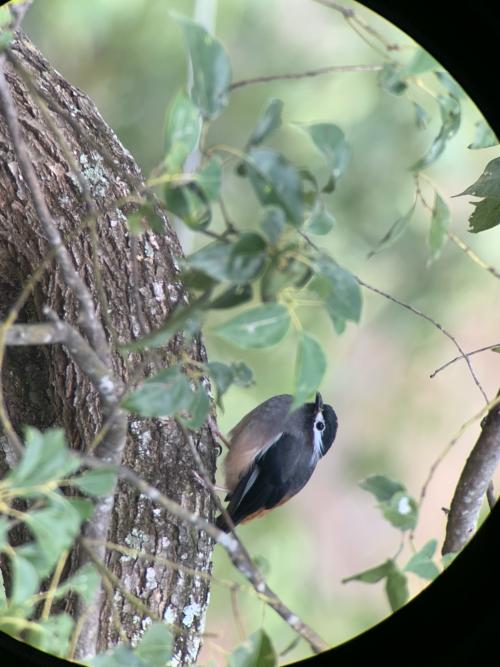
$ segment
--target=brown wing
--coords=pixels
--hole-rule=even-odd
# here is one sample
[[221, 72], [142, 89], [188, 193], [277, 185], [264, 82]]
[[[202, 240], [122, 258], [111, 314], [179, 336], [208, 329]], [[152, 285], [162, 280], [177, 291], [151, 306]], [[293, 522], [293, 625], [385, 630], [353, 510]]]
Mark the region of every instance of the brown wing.
[[279, 395], [269, 399], [258, 406], [244, 417], [230, 432], [230, 449], [225, 461], [226, 488], [231, 492], [235, 489], [240, 479], [246, 472], [258, 453], [271, 443], [275, 441], [282, 431], [282, 426], [287, 416], [292, 397], [288, 395]]

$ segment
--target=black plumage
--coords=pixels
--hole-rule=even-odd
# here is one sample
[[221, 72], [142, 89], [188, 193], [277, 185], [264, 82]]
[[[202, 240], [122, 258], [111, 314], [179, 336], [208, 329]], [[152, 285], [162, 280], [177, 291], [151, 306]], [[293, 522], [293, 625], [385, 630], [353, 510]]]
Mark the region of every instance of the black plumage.
[[[226, 498], [229, 502], [227, 510], [235, 525], [261, 515], [283, 503], [300, 491], [309, 480], [318, 462], [331, 447], [337, 431], [337, 417], [332, 407], [323, 404], [321, 396], [317, 393], [316, 402], [304, 405], [290, 413], [291, 395], [282, 395], [269, 399], [255, 409], [233, 429], [234, 436], [228, 458], [230, 468], [226, 463], [226, 478], [232, 480]], [[249, 444], [252, 440], [252, 429], [259, 433], [258, 446], [254, 452]], [[229, 529], [223, 517], [219, 515], [215, 524], [224, 531]], [[249, 459], [249, 450], [254, 455]]]

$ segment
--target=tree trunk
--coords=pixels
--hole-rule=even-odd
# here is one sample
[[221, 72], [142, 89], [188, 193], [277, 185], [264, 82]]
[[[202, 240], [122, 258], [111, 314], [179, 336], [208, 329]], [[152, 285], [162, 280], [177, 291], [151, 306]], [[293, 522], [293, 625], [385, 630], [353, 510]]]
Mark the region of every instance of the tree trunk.
[[[138, 193], [144, 181], [136, 164], [85, 94], [67, 83], [47, 62], [25, 36], [19, 35], [12, 45], [12, 54], [27, 70], [35, 87], [50, 97], [49, 111], [87, 180], [97, 212], [97, 245], [93, 247], [91, 232], [84, 222], [88, 214], [82, 193], [61, 148], [60, 142], [44, 119], [24, 80], [9, 63], [5, 74], [14, 99], [24, 138], [47, 205], [78, 271], [91, 292], [111, 345], [114, 373], [128, 386], [172, 363], [185, 345], [181, 335], [152, 356], [118, 353], [118, 346], [163, 323], [176, 303], [186, 299], [175, 259], [182, 252], [164, 211], [156, 209], [165, 226], [165, 234], [147, 232], [133, 241], [127, 230], [126, 215], [135, 209], [133, 204], [123, 204], [123, 199]], [[9, 414], [18, 434], [24, 423], [43, 429], [53, 425], [63, 427], [71, 447], [85, 452], [104, 422], [99, 394], [61, 346], [8, 348], [3, 378]], [[209, 591], [208, 578], [190, 576], [155, 563], [108, 551], [106, 565], [128, 591], [140, 598], [154, 612], [179, 628], [174, 641], [174, 664], [190, 664], [197, 658]], [[0, 320], [4, 315], [26, 281], [50, 250], [32, 204], [31, 194], [22, 176], [4, 119], [0, 114]], [[210, 519], [213, 507], [208, 492], [194, 480], [192, 456], [176, 423], [170, 419], [130, 418], [123, 463], [185, 508]], [[151, 502], [126, 483], [118, 483], [108, 540], [152, 553], [205, 573], [210, 572], [213, 543], [204, 533], [194, 534], [186, 525], [152, 506]], [[45, 320], [42, 309], [47, 305], [62, 319], [78, 327], [78, 305], [57, 263], [52, 259], [18, 321], [31, 322]], [[100, 652], [117, 643], [119, 638], [112, 621], [112, 606], [128, 639], [134, 644], [149, 622], [117, 590], [112, 599], [101, 598], [96, 651]], [[193, 438], [206, 468], [213, 477], [217, 452], [208, 429], [204, 428]], [[194, 359], [205, 360], [203, 343], [196, 338], [187, 350]], [[100, 266], [101, 286], [96, 283], [95, 261]], [[72, 557], [71, 570], [77, 567], [77, 557]]]

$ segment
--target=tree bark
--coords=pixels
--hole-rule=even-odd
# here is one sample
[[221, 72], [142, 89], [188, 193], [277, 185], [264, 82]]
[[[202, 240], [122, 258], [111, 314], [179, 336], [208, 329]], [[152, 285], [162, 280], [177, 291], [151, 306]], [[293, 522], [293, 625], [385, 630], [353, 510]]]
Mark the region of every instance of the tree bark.
[[[116, 347], [160, 325], [178, 302], [186, 300], [175, 259], [182, 254], [175, 234], [161, 206], [155, 208], [165, 227], [165, 234], [146, 233], [132, 242], [127, 230], [126, 215], [135, 209], [133, 204], [124, 204], [122, 199], [138, 193], [144, 182], [138, 167], [86, 95], [66, 82], [47, 62], [25, 36], [19, 34], [12, 46], [12, 55], [27, 70], [35, 87], [52, 99], [48, 109], [88, 183], [97, 214], [97, 246], [93, 246], [91, 234], [84, 222], [88, 213], [80, 187], [57, 139], [18, 72], [9, 64], [5, 70], [29, 153], [46, 202], [77, 270], [91, 292], [111, 346], [113, 371], [127, 386], [174, 362], [186, 344], [180, 335], [154, 355], [120, 354]], [[3, 373], [7, 407], [17, 433], [25, 423], [43, 429], [53, 425], [63, 427], [70, 446], [85, 452], [104, 422], [100, 395], [60, 345], [46, 347], [9, 348]], [[207, 577], [195, 577], [122, 554], [107, 552], [106, 565], [128, 591], [140, 598], [152, 611], [179, 628], [174, 640], [174, 664], [192, 664], [198, 655], [209, 591]], [[50, 250], [32, 204], [31, 194], [22, 176], [5, 121], [0, 113], [0, 321], [28, 278]], [[123, 463], [152, 485], [190, 511], [212, 518], [212, 503], [208, 493], [191, 474], [196, 465], [176, 423], [170, 419], [130, 418]], [[179, 520], [152, 506], [152, 502], [121, 481], [115, 494], [109, 541], [153, 553], [204, 573], [210, 572], [213, 543], [204, 533], [195, 533]], [[73, 293], [64, 280], [59, 266], [52, 260], [17, 322], [43, 322], [43, 308], [49, 306], [61, 320], [79, 327], [79, 309]], [[149, 622], [117, 591], [112, 600], [102, 597], [99, 614], [96, 646], [98, 653], [117, 643], [119, 638], [112, 622], [112, 606], [128, 639], [134, 644]], [[203, 462], [213, 478], [217, 453], [209, 430], [205, 427], [193, 437]], [[203, 342], [196, 338], [187, 350], [194, 359], [205, 360]], [[100, 286], [92, 264], [97, 261], [101, 275]], [[71, 561], [72, 572], [77, 566], [76, 554]]]

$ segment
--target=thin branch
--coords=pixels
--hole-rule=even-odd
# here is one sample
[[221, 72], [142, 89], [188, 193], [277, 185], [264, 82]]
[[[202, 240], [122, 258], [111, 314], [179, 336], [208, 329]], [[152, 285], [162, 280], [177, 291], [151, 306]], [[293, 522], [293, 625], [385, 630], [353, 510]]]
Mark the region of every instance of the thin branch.
[[449, 239], [463, 251], [468, 257], [482, 268], [492, 274], [495, 278], [500, 279], [500, 272], [494, 267], [486, 262], [482, 259], [461, 239], [457, 235], [450, 231], [448, 234]]
[[491, 345], [480, 348], [467, 353], [463, 356], [461, 355], [454, 358], [444, 364], [435, 370], [429, 377], [432, 379], [440, 372], [455, 362], [479, 353], [497, 348], [500, 348], [500, 342], [495, 344]]
[[319, 68], [298, 73], [291, 73], [261, 76], [242, 80], [234, 82], [229, 86], [229, 92], [239, 88], [250, 85], [281, 80], [296, 80], [315, 77], [325, 74], [352, 72], [375, 72], [383, 70], [383, 65], [369, 64], [361, 65], [336, 65], [326, 66]]
[[[238, 540], [232, 535], [220, 530], [213, 524], [196, 514], [190, 512], [172, 500], [150, 485], [125, 466], [115, 466], [119, 476], [133, 484], [137, 489], [152, 501], [159, 505], [178, 518], [192, 526], [196, 529], [204, 531], [225, 549], [233, 564], [253, 586], [257, 592], [263, 594], [269, 599], [268, 603], [275, 611], [292, 629], [303, 637], [309, 644], [315, 654], [327, 649], [327, 644], [279, 599], [275, 593], [270, 589], [262, 575], [242, 548]], [[81, 455], [80, 459], [84, 465], [94, 468], [110, 467], [97, 458]]]
[[482, 424], [482, 429], [478, 439], [466, 462], [456, 488], [447, 518], [446, 535], [442, 550], [443, 554], [459, 552], [463, 548], [474, 532], [484, 497], [497, 466], [500, 461], [500, 391]]
[[10, 90], [4, 74], [3, 67], [0, 67], [0, 102], [11, 137], [21, 172], [30, 190], [34, 207], [48, 242], [56, 251], [56, 256], [62, 270], [66, 284], [71, 288], [80, 306], [81, 311], [80, 315], [82, 327], [99, 357], [106, 363], [110, 361], [110, 353], [103, 328], [95, 313], [94, 303], [90, 292], [75, 268], [73, 262], [49, 211], [30, 158], [27, 146], [23, 138], [19, 121]]

